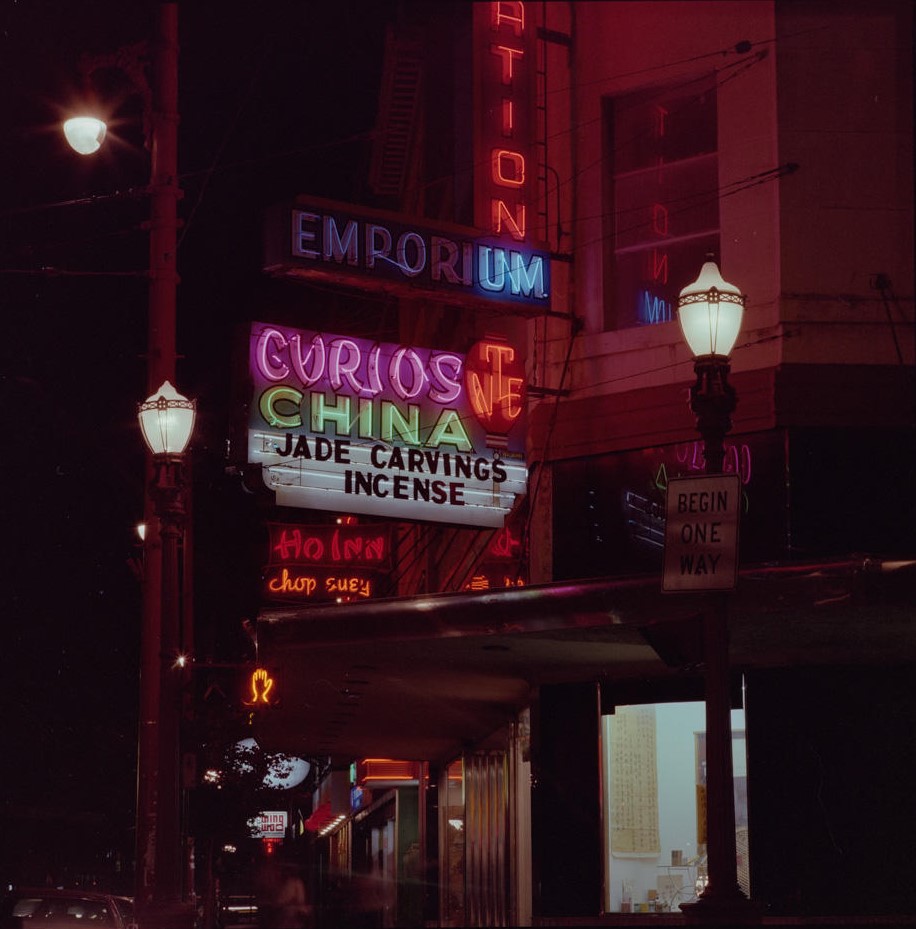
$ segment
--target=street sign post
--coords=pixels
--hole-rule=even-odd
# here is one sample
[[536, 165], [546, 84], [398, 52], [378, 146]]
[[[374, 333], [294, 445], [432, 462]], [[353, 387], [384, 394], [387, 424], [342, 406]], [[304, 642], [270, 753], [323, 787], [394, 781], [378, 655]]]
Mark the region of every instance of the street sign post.
[[740, 477], [736, 474], [715, 474], [692, 477], [670, 479], [667, 490], [664, 565], [662, 592], [696, 592], [734, 589], [737, 581], [738, 549], [738, 528], [741, 493]]

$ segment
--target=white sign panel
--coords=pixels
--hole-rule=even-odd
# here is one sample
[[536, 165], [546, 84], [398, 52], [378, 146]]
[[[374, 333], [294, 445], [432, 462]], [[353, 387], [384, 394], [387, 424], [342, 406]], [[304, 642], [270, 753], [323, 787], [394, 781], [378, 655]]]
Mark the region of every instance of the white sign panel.
[[255, 322], [251, 329], [250, 370], [254, 389], [249, 420], [248, 462], [260, 465], [266, 485], [275, 493], [277, 505], [412, 520], [427, 520], [474, 526], [499, 527], [528, 486], [525, 458], [525, 369], [517, 350], [499, 338], [484, 339], [463, 353], [378, 342]]
[[738, 553], [738, 524], [742, 492], [740, 479], [737, 473], [670, 479], [667, 490], [663, 592], [733, 590], [737, 580]]
[[264, 811], [248, 821], [252, 836], [262, 838], [284, 838], [288, 823], [288, 815], [286, 811]]

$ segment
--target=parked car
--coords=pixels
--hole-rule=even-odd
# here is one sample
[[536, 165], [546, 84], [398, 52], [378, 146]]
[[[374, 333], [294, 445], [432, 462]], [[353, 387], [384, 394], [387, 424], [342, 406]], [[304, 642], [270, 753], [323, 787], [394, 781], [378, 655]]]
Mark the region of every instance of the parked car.
[[14, 889], [5, 893], [0, 904], [0, 929], [84, 929], [88, 926], [109, 929], [137, 929], [131, 898], [94, 891], [41, 887], [35, 888], [29, 887]]

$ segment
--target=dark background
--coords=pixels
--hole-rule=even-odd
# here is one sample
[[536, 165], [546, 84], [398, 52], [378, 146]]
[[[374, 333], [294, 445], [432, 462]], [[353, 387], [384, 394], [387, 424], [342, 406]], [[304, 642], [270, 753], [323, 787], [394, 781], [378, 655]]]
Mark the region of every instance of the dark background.
[[[118, 872], [132, 852], [140, 609], [135, 526], [143, 513], [142, 448], [135, 407], [146, 396], [146, 299], [148, 154], [144, 147], [140, 100], [119, 70], [96, 71], [93, 85], [100, 98], [117, 103], [106, 146], [94, 157], [79, 157], [66, 146], [60, 127], [80, 89], [79, 56], [107, 54], [153, 36], [156, 8], [152, 3], [4, 2], [0, 8], [0, 109], [7, 123], [0, 137], [0, 305], [5, 327], [0, 344], [0, 408], [6, 428], [2, 465], [3, 748], [0, 752], [0, 879], [73, 879], [82, 870]], [[233, 337], [243, 320], [299, 310], [303, 322], [335, 313], [334, 297], [266, 281], [260, 271], [262, 210], [272, 203], [302, 192], [356, 203], [368, 201], [365, 181], [377, 108], [385, 25], [394, 19], [395, 3], [340, 0], [332, 4], [292, 3], [230, 9], [225, 5], [179, 4], [179, 160], [182, 188], [178, 308], [178, 388], [200, 404], [194, 443], [195, 494], [214, 511], [208, 526], [221, 545], [197, 545], [204, 604], [196, 612], [209, 643], [237, 638], [238, 610], [221, 616], [245, 559], [246, 493], [225, 470]]]

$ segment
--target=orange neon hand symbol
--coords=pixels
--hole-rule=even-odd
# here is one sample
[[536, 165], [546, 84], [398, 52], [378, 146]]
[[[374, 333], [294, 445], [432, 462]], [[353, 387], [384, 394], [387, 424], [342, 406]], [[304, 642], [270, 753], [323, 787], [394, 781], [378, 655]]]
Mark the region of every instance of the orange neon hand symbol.
[[252, 673], [251, 678], [251, 687], [252, 699], [245, 704], [250, 705], [269, 704], [268, 695], [273, 685], [273, 679], [269, 677], [267, 671], [259, 668]]

